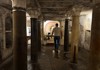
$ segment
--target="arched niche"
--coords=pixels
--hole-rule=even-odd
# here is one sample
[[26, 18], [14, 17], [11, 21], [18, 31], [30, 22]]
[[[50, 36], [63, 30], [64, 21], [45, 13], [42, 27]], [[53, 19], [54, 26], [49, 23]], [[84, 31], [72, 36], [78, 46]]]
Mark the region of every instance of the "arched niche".
[[6, 48], [8, 48], [12, 46], [12, 16], [11, 18], [10, 14], [8, 14], [5, 19], [5, 39], [6, 43], [5, 41], [6, 45]]

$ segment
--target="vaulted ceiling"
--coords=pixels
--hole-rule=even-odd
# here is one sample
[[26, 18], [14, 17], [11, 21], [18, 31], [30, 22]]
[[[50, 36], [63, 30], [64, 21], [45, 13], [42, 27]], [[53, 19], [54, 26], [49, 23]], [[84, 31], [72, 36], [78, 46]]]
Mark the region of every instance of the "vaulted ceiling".
[[[81, 7], [81, 10], [86, 10], [91, 9], [93, 4], [92, 5], [92, 0], [27, 0], [27, 10], [30, 6], [31, 7], [34, 9], [38, 10], [40, 12], [44, 19], [61, 19], [65, 18], [65, 15], [70, 12], [71, 9], [77, 5], [77, 7]], [[0, 2], [0, 6], [10, 9], [12, 9], [11, 6], [11, 0], [6, 0], [8, 1], [4, 0], [0, 0], [1, 4]], [[3, 3], [6, 2], [8, 3]]]
[[65, 18], [65, 16], [69, 10], [70, 10], [76, 5], [78, 6], [76, 7], [81, 7], [81, 10], [86, 10], [91, 9], [92, 5], [92, 0], [30, 0], [35, 2], [32, 2], [36, 4], [35, 6], [39, 9], [39, 10], [46, 20], [47, 19], [61, 19]]

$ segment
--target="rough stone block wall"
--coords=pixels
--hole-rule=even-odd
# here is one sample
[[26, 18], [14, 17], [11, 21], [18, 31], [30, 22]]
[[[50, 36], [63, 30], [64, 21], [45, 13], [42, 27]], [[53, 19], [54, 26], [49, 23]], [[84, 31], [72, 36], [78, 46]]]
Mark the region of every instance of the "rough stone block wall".
[[90, 49], [90, 40], [91, 34], [90, 30], [86, 30], [85, 33], [85, 39], [84, 44], [84, 48], [88, 50]]

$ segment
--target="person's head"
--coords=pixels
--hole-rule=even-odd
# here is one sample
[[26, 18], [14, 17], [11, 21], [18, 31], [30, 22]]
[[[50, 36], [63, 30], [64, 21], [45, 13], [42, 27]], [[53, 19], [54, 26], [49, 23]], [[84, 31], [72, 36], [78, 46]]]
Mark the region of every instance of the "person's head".
[[56, 23], [55, 26], [58, 27], [58, 23]]

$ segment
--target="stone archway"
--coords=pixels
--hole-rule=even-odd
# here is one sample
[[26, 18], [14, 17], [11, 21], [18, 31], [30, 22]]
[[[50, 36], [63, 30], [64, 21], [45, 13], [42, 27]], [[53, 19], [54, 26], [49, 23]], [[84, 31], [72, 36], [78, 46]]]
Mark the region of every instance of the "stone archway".
[[44, 34], [47, 35], [49, 31], [51, 34], [52, 32], [53, 27], [54, 28], [56, 23], [58, 23], [60, 27], [60, 24], [59, 21], [47, 21], [44, 26]]

